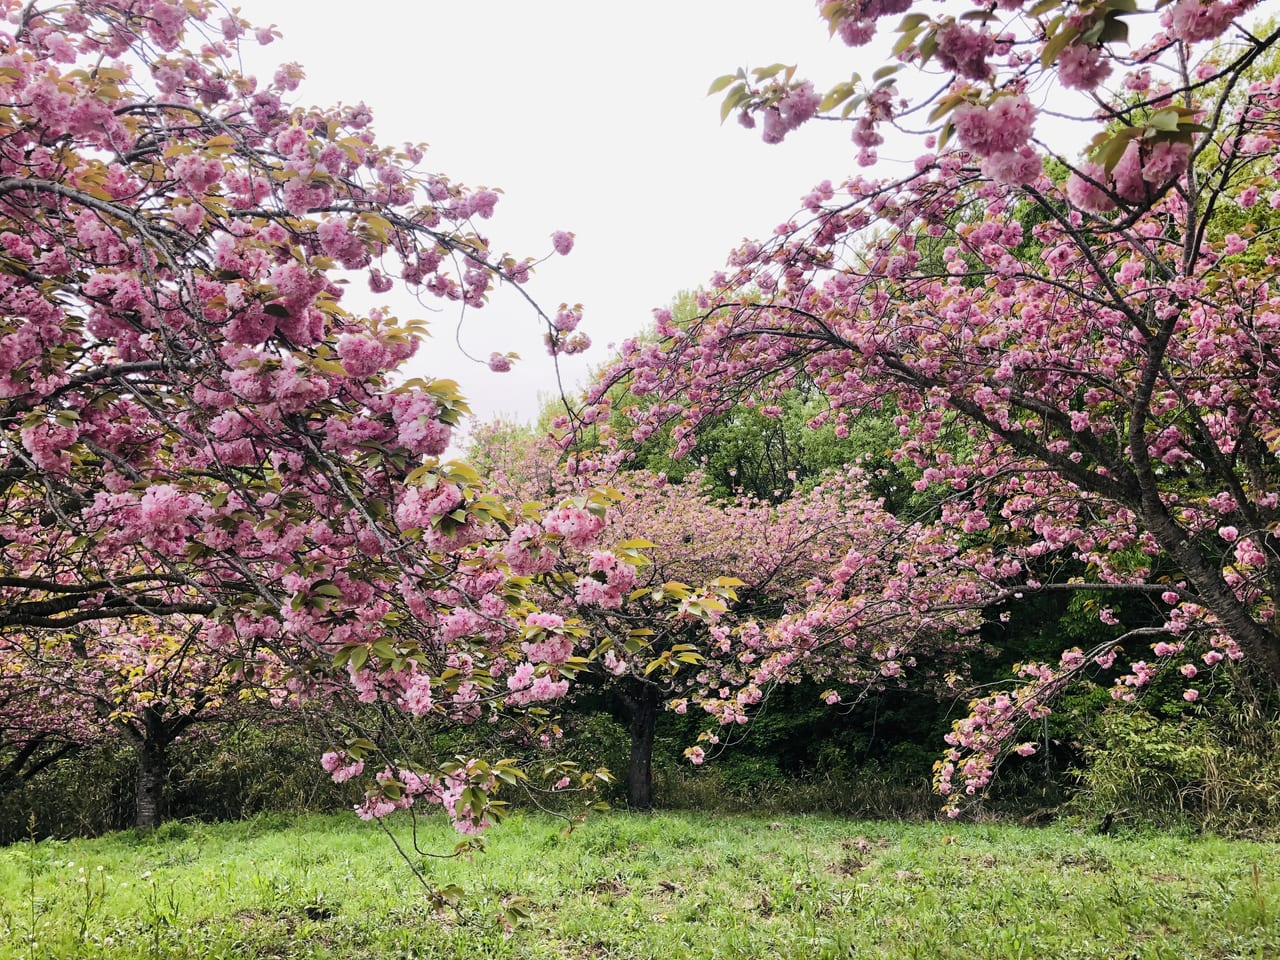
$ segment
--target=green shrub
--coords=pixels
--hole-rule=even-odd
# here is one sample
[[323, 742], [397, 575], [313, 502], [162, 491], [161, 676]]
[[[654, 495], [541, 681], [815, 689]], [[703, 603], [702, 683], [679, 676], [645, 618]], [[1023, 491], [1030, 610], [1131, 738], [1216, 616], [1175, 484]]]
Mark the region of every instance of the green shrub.
[[1086, 748], [1088, 763], [1082, 775], [1083, 794], [1076, 802], [1076, 808], [1092, 807], [1100, 811], [1126, 811], [1158, 826], [1185, 822], [1196, 815], [1196, 797], [1205, 774], [1207, 756], [1211, 748], [1205, 725], [1183, 719], [1175, 721], [1162, 720], [1142, 710], [1115, 710], [1104, 716], [1094, 737]]
[[[336, 786], [317, 763], [322, 741], [311, 736], [301, 724], [245, 725], [222, 732], [218, 738], [199, 737], [177, 743], [169, 751], [166, 817], [170, 820], [238, 820], [263, 811], [328, 812], [356, 802], [358, 790], [354, 785]], [[62, 838], [92, 836], [133, 826], [137, 770], [135, 750], [123, 741], [111, 741], [94, 748], [87, 748], [55, 764], [25, 784], [0, 797], [0, 843], [10, 843], [29, 836]], [[161, 828], [181, 831], [181, 824]]]
[[318, 762], [327, 741], [301, 724], [278, 724], [267, 726], [245, 724], [216, 740], [195, 740], [174, 753], [171, 772], [168, 813], [171, 818], [205, 820], [238, 820], [264, 811], [301, 812], [327, 812], [356, 802], [356, 789], [335, 786]]
[[94, 836], [133, 825], [136, 767], [133, 750], [124, 744], [110, 743], [97, 748], [87, 748], [60, 761], [0, 798], [0, 843], [8, 844], [32, 835], [38, 838], [57, 837]]
[[1115, 709], [1104, 714], [1086, 747], [1087, 764], [1081, 776], [1081, 789], [1068, 808], [1076, 813], [1089, 816], [1113, 815], [1135, 824], [1165, 826], [1180, 824], [1225, 833], [1249, 833], [1280, 828], [1280, 716], [1273, 698], [1257, 696], [1230, 685], [1194, 707], [1179, 703], [1156, 703], [1145, 709]]
[[655, 794], [658, 807], [722, 813], [754, 813], [764, 815], [819, 813], [879, 819], [923, 820], [937, 816], [940, 800], [932, 793], [930, 772], [906, 765], [888, 765], [872, 760], [856, 768], [808, 772], [793, 776], [775, 777], [767, 766], [753, 767], [762, 779], [750, 778], [753, 765], [745, 763], [728, 764], [723, 772], [718, 760], [696, 770], [686, 768], [655, 773]]
[[[601, 799], [612, 804], [622, 803], [626, 796], [626, 779], [630, 749], [630, 734], [628, 728], [606, 712], [591, 712], [565, 718], [562, 724], [564, 734], [561, 749], [565, 757], [577, 763], [584, 769], [607, 768], [614, 776], [614, 782], [601, 790]], [[655, 765], [661, 755], [659, 750], [655, 749]]]

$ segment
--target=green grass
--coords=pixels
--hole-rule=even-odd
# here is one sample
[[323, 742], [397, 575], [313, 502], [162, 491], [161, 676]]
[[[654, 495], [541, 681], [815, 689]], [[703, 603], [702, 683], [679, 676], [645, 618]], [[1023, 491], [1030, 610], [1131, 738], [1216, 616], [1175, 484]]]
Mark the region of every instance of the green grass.
[[[240, 958], [361, 958], [576, 958], [909, 958], [1280, 958], [1280, 850], [1271, 845], [1164, 834], [1105, 837], [1056, 828], [865, 823], [812, 816], [780, 820], [688, 814], [626, 815], [597, 816], [566, 841], [550, 819], [516, 815], [489, 836], [489, 850], [470, 861], [420, 859], [433, 885], [459, 884], [468, 891], [457, 910], [437, 915], [385, 834], [350, 817], [271, 818], [214, 826], [172, 824], [149, 837], [126, 833], [88, 841], [26, 843], [0, 850], [0, 960], [88, 960]], [[430, 820], [424, 840], [438, 852], [457, 839], [441, 824]], [[505, 930], [499, 917], [522, 898], [528, 921]]]

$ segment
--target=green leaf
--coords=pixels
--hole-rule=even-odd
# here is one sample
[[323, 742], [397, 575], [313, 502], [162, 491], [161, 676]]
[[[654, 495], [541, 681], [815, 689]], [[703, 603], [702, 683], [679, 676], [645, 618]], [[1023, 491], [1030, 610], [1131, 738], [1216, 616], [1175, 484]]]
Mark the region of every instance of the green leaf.
[[531, 914], [523, 907], [528, 901], [524, 898], [514, 898], [508, 902], [503, 914], [505, 921], [512, 927], [516, 927], [528, 922], [531, 918]]
[[1124, 20], [1120, 19], [1120, 15], [1107, 16], [1099, 36], [1099, 42], [1105, 44], [1119, 43], [1121, 44], [1128, 43], [1129, 37], [1129, 26]]
[[954, 125], [949, 119], [942, 127], [937, 139], [937, 149], [939, 153], [943, 152], [954, 133]]
[[1140, 131], [1133, 128], [1124, 128], [1101, 140], [1093, 150], [1090, 155], [1093, 160], [1109, 172], [1113, 169], [1123, 155], [1130, 142]]
[[732, 74], [728, 74], [716, 78], [712, 83], [708, 91], [708, 96], [713, 95], [725, 89], [733, 83], [737, 78]]
[[462, 461], [452, 460], [445, 465], [443, 472], [456, 482], [479, 483], [481, 478], [478, 472], [470, 465]]
[[858, 94], [852, 98], [845, 105], [841, 112], [842, 118], [846, 119], [866, 101], [866, 94]]
[[819, 110], [824, 112], [832, 109], [853, 95], [853, 88], [847, 84], [841, 84], [829, 91], [820, 103]]
[[1041, 66], [1047, 68], [1055, 61], [1058, 56], [1079, 34], [1079, 28], [1065, 24], [1061, 17], [1054, 21], [1060, 27], [1053, 33], [1055, 25], [1051, 24], [1049, 30], [1052, 34], [1041, 54]]
[[459, 886], [455, 884], [451, 884], [435, 891], [436, 895], [442, 900], [447, 903], [454, 903], [458, 901], [465, 895], [465, 891]]
[[312, 358], [311, 363], [313, 368], [322, 373], [340, 376], [347, 376], [347, 371], [343, 364], [337, 361], [318, 358]]
[[938, 43], [936, 30], [930, 30], [919, 45], [919, 50], [922, 64], [926, 63], [930, 60], [937, 49]]
[[365, 212], [359, 215], [359, 220], [369, 234], [376, 240], [383, 243], [388, 242], [390, 233], [394, 231], [393, 224], [385, 217], [379, 214], [371, 212]]
[[1099, 43], [1105, 24], [1105, 20], [1099, 19], [1093, 22], [1088, 28], [1081, 31], [1078, 38], [1077, 43], [1095, 47]]
[[722, 123], [726, 120], [731, 112], [737, 107], [749, 99], [750, 95], [744, 83], [740, 84], [732, 89], [723, 102], [721, 108], [720, 118]]
[[761, 81], [771, 79], [781, 72], [787, 69], [787, 65], [782, 63], [776, 63], [767, 67], [759, 68], [752, 70], [752, 76]]
[[469, 807], [472, 814], [477, 816], [486, 808], [486, 796], [478, 787], [468, 786], [463, 790], [455, 807], [455, 812], [461, 813], [465, 809]]
[[955, 109], [964, 100], [959, 94], [955, 94], [943, 98], [930, 113], [928, 119], [928, 123], [936, 123]]
[[914, 44], [919, 33], [919, 28], [903, 29], [902, 35], [895, 43], [891, 52], [895, 56], [903, 53]]

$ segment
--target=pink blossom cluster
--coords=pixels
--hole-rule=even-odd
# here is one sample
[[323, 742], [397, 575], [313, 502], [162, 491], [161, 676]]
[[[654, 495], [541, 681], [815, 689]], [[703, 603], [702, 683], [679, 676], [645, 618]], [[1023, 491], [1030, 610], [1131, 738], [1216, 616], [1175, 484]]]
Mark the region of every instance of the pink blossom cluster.
[[605, 517], [580, 506], [569, 504], [558, 508], [547, 515], [542, 522], [543, 529], [548, 533], [561, 537], [570, 549], [581, 550], [593, 543], [605, 527]]
[[568, 255], [573, 249], [575, 238], [573, 232], [561, 231], [555, 231], [552, 235], [553, 246], [556, 252], [561, 255]]
[[978, 81], [987, 79], [991, 72], [988, 60], [996, 51], [996, 39], [984, 30], [976, 29], [956, 20], [938, 27], [936, 33], [937, 51], [936, 55], [939, 62], [944, 68], [962, 78]]
[[1240, 16], [1256, 5], [1256, 0], [1232, 0], [1225, 2], [1209, 0], [1177, 0], [1162, 14], [1161, 23], [1172, 35], [1187, 43], [1193, 43], [1215, 39], [1225, 33]]
[[412, 770], [388, 765], [377, 775], [364, 800], [354, 810], [363, 820], [379, 819], [409, 808], [420, 801], [436, 804], [442, 807], [456, 830], [464, 834], [478, 834], [491, 824], [488, 808], [473, 809], [472, 801], [462, 802], [463, 793], [470, 787], [478, 787], [481, 794], [487, 794], [495, 788], [497, 780], [490, 774], [480, 772], [473, 763], [456, 768], [437, 778], [424, 776]]
[[335, 783], [341, 783], [361, 775], [364, 769], [364, 764], [362, 760], [353, 760], [343, 751], [330, 751], [323, 754], [321, 758], [321, 766], [331, 777]]
[[533, 613], [526, 620], [526, 631], [529, 638], [521, 644], [521, 648], [532, 664], [544, 663], [556, 666], [564, 664], [573, 654], [574, 644], [572, 637], [563, 632], [564, 620], [559, 615], [550, 613]]
[[427, 489], [423, 487], [410, 487], [404, 493], [396, 509], [396, 520], [402, 529], [418, 528], [423, 529], [430, 528], [434, 522], [455, 510], [463, 504], [463, 493], [456, 484], [442, 484], [433, 489]]
[[1069, 177], [1066, 186], [1067, 197], [1080, 209], [1095, 213], [1102, 213], [1115, 209], [1117, 198], [1134, 203], [1145, 202], [1159, 195], [1169, 183], [1180, 177], [1186, 170], [1191, 151], [1190, 143], [1163, 139], [1150, 143], [1131, 142], [1115, 166], [1109, 173], [1097, 164], [1087, 163]]
[[579, 604], [610, 609], [621, 607], [628, 593], [635, 585], [637, 576], [635, 567], [610, 551], [598, 550], [591, 553], [586, 575], [578, 579], [575, 589], [575, 599]]
[[795, 86], [788, 87], [774, 104], [764, 109], [762, 120], [762, 137], [765, 143], [775, 144], [780, 142], [791, 132], [816, 115], [818, 107], [822, 99], [811, 83], [806, 82]]
[[559, 679], [550, 671], [539, 671], [530, 663], [524, 663], [519, 666], [508, 679], [508, 687], [510, 691], [505, 702], [513, 706], [520, 706], [557, 700], [565, 696], [569, 689], [569, 681], [563, 678]]
[[1041, 160], [1028, 143], [1033, 131], [1035, 111], [1025, 95], [997, 97], [991, 104], [964, 104], [953, 110], [951, 119], [959, 144], [982, 159], [983, 172], [997, 182], [1017, 185], [1032, 182], [1041, 172]]
[[1072, 43], [1060, 52], [1057, 63], [1060, 81], [1064, 87], [1071, 89], [1092, 90], [1110, 75], [1111, 64], [1104, 56], [1103, 47], [1081, 43]]
[[844, 42], [852, 47], [866, 44], [875, 34], [877, 22], [880, 18], [904, 12], [910, 8], [910, 0], [851, 0], [835, 5], [819, 0], [818, 6], [831, 21]]
[[532, 522], [527, 522], [514, 527], [504, 550], [504, 555], [513, 573], [522, 576], [536, 575], [550, 572], [556, 565], [558, 555], [554, 548], [544, 540], [542, 526]]

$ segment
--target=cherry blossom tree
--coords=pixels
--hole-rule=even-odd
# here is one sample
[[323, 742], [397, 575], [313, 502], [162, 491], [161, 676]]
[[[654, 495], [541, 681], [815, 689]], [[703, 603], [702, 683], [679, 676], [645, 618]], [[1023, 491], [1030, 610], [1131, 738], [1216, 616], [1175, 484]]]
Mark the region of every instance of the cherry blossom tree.
[[[564, 549], [571, 534], [556, 524], [556, 513], [518, 526], [506, 553], [513, 571], [557, 573], [540, 584], [546, 623], [556, 634], [530, 636], [529, 661], [507, 679], [512, 702], [544, 699], [547, 666], [591, 660], [590, 681], [583, 681], [582, 691], [602, 689], [620, 705], [630, 728], [630, 750], [627, 775], [628, 804], [644, 811], [652, 806], [652, 752], [659, 708], [687, 678], [689, 668], [703, 662], [702, 643], [709, 625], [723, 618], [743, 582], [726, 573], [707, 582], [708, 570], [733, 569], [722, 551], [718, 567], [698, 566], [708, 539], [733, 554], [741, 532], [715, 522], [721, 513], [696, 486], [671, 484], [661, 475], [638, 473], [612, 476], [611, 503], [594, 536], [599, 547], [576, 564]], [[538, 498], [560, 499], [585, 486], [582, 471], [595, 469], [588, 460], [562, 461], [560, 446], [549, 437], [499, 423], [483, 425], [473, 433], [470, 456], [507, 499], [527, 502], [535, 514], [541, 510]], [[639, 535], [641, 530], [659, 537], [657, 543]]]
[[43, 683], [38, 672], [31, 669], [30, 663], [6, 642], [0, 642], [0, 744], [0, 795], [19, 788], [32, 778], [94, 740], [97, 732], [92, 719], [77, 709], [82, 705]]
[[[646, 471], [629, 471], [613, 479], [622, 496], [610, 512], [600, 541], [616, 554], [642, 550], [643, 562], [626, 570], [627, 585], [618, 603], [587, 607], [584, 614], [600, 641], [595, 651], [597, 676], [622, 704], [629, 728], [628, 803], [634, 809], [647, 810], [652, 804], [652, 754], [659, 710], [664, 705], [684, 714], [697, 691], [731, 673], [738, 689], [740, 674], [757, 656], [738, 642], [742, 625], [753, 617], [773, 618], [804, 593], [806, 581], [836, 559], [844, 534], [843, 516], [814, 509], [806, 515], [746, 497], [723, 504], [704, 492], [701, 474], [693, 473], [678, 484]], [[601, 560], [590, 564], [576, 585], [573, 601], [580, 606], [617, 576], [613, 563]], [[750, 703], [754, 692], [744, 689], [738, 694]]]
[[[602, 690], [618, 702], [629, 727], [628, 804], [636, 810], [652, 805], [652, 752], [659, 709], [706, 712], [713, 723], [701, 738], [714, 748], [732, 739], [720, 728], [743, 724], [777, 684], [804, 681], [829, 684], [822, 696], [830, 706], [906, 685], [955, 690], [964, 670], [962, 655], [977, 646], [976, 619], [966, 604], [940, 615], [928, 601], [942, 593], [938, 575], [948, 577], [947, 590], [960, 592], [948, 562], [956, 548], [923, 524], [897, 521], [856, 465], [776, 503], [748, 495], [719, 500], [696, 469], [677, 483], [645, 469], [610, 470], [606, 465], [619, 451], [596, 458], [590, 448], [576, 447], [566, 459], [550, 440], [495, 424], [476, 432], [471, 456], [512, 499], [562, 494], [607, 469], [615, 496], [594, 551], [584, 563], [566, 557], [560, 582], [548, 582], [543, 608], [578, 626], [576, 650], [590, 653], [589, 682], [582, 680], [580, 691]], [[556, 546], [537, 525], [528, 526], [528, 556], [508, 555], [514, 569], [552, 560]], [[508, 679], [516, 695], [536, 675]], [[700, 764], [708, 749], [696, 744], [686, 754]], [[882, 561], [901, 555], [900, 568]]]
[[[450, 380], [405, 379], [402, 367], [422, 342], [423, 325], [377, 308], [361, 315], [345, 306], [344, 284], [356, 279], [378, 296], [396, 285], [464, 309], [480, 308], [495, 282], [521, 289], [534, 262], [498, 252], [480, 230], [499, 198], [493, 190], [467, 188], [423, 167], [423, 147], [379, 145], [363, 103], [324, 110], [291, 104], [302, 69], [287, 64], [262, 81], [241, 71], [238, 45], [274, 37], [213, 0], [32, 2], [9, 11], [0, 47], [0, 305], [0, 634], [28, 647], [70, 642], [102, 623], [101, 640], [179, 635], [199, 623], [204, 649], [271, 648], [300, 679], [337, 666], [356, 696], [447, 723], [475, 722], [502, 699], [497, 690], [535, 610], [526, 597], [530, 580], [512, 576], [502, 550], [514, 521], [466, 465], [442, 459], [465, 405]], [[424, 798], [441, 804], [468, 830], [486, 821], [489, 793], [520, 773], [465, 759], [388, 756], [362, 810], [376, 816]], [[560, 514], [560, 522], [591, 531], [601, 506], [588, 491]], [[357, 738], [325, 762], [349, 774], [376, 745]], [[531, 305], [555, 352], [580, 342]], [[572, 237], [556, 234], [548, 249], [568, 253]]]
[[[895, 181], [861, 176], [815, 187], [797, 216], [733, 252], [693, 323], [677, 324], [660, 311], [657, 344], [632, 343], [595, 396], [604, 403], [614, 381], [650, 399], [633, 424], [638, 436], [675, 417], [672, 437], [687, 449], [699, 424], [745, 400], [765, 409], [801, 377], [819, 385], [830, 406], [818, 419], [843, 426], [866, 411], [891, 411], [902, 435], [895, 457], [921, 471], [920, 490], [934, 491], [957, 585], [932, 598], [934, 608], [997, 607], [1029, 589], [1126, 590], [1147, 595], [1163, 613], [1162, 626], [1141, 628], [1152, 653], [1121, 668], [1114, 695], [1129, 700], [1163, 670], [1179, 670], [1188, 682], [1225, 662], [1244, 660], [1272, 685], [1280, 685], [1280, 641], [1274, 617], [1280, 574], [1277, 449], [1275, 245], [1270, 218], [1256, 213], [1280, 202], [1276, 157], [1280, 83], [1256, 68], [1280, 35], [1244, 25], [1249, 3], [1005, 2], [944, 11], [903, 0], [819, 3], [833, 33], [855, 47], [870, 39], [882, 19], [900, 15], [897, 63], [819, 94], [791, 68], [775, 67], [722, 77], [725, 108], [773, 142], [820, 113], [849, 119], [860, 164], [870, 164], [887, 127], [925, 127], [926, 144], [911, 174]], [[1023, 664], [1020, 687], [975, 700], [971, 716], [956, 724], [936, 784], [951, 798], [982, 794], [1003, 751], [1018, 745], [1017, 731], [1081, 673], [1114, 666], [1116, 647], [1110, 639], [1094, 650], [1068, 649], [1059, 662]], [[1079, 103], [1070, 150], [1053, 149], [1048, 101], [1057, 124]], [[905, 65], [939, 82], [931, 94], [912, 98], [898, 86]], [[1128, 21], [1145, 13], [1155, 29], [1139, 46], [1129, 44]], [[1071, 152], [1096, 133], [1084, 155]]]
[[155, 828], [164, 818], [170, 751], [179, 740], [201, 735], [217, 723], [280, 720], [297, 715], [302, 699], [288, 688], [302, 689], [275, 651], [264, 646], [210, 648], [204, 641], [211, 625], [199, 618], [174, 616], [156, 620], [94, 621], [69, 631], [10, 636], [5, 641], [10, 663], [28, 683], [39, 684], [34, 699], [61, 742], [76, 747], [123, 739], [137, 756], [135, 826]]

